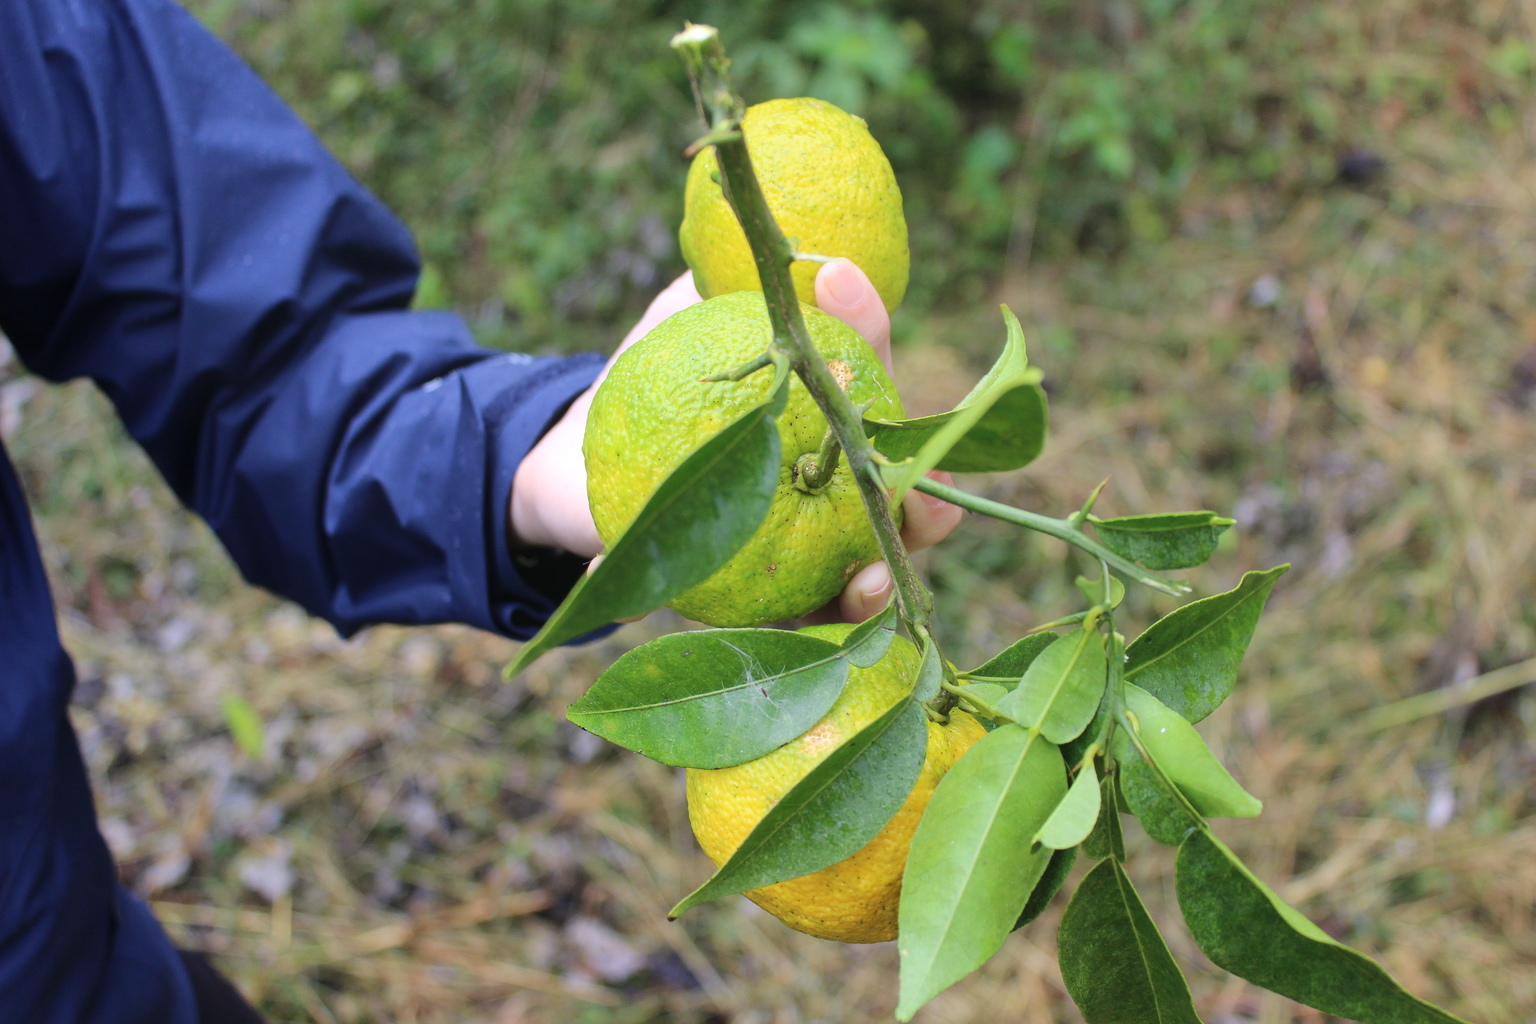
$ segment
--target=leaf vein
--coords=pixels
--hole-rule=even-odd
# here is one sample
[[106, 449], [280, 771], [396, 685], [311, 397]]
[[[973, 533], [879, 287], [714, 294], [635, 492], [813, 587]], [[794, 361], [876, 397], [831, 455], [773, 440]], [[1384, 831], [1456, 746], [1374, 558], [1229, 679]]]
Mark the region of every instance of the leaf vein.
[[[970, 865], [973, 869], [1000, 813], [1004, 800], [1022, 771], [1034, 741], [1039, 735], [1038, 730], [1029, 730], [1026, 739], [1010, 775], [1008, 785], [999, 788], [998, 797], [987, 820], [987, 828], [981, 833], [982, 839], [976, 846], [976, 857]], [[958, 898], [952, 903], [942, 931], [937, 942], [933, 944], [933, 949], [937, 950], [942, 948], [954, 926], [957, 912], [965, 894], [970, 890], [976, 874], [971, 870]], [[935, 962], [931, 960], [924, 974], [925, 982], [932, 975]]]
[[[775, 683], [788, 677], [830, 664], [845, 656], [849, 652], [840, 650], [838, 653], [808, 664], [760, 678], [751, 678], [750, 673], [750, 662], [754, 660], [749, 658], [749, 678], [738, 684], [646, 704], [636, 704], [610, 708], [572, 710], [573, 714], [594, 716], [601, 715], [622, 714], [678, 705], [754, 687]], [[717, 641], [745, 655], [740, 649], [723, 641]]]
[[1130, 903], [1125, 891], [1125, 885], [1120, 871], [1114, 871], [1113, 875], [1127, 918], [1131, 924], [1131, 930], [1135, 938], [1138, 954], [1141, 960], [1147, 979], [1149, 992], [1154, 1005], [1153, 1009], [1159, 1022], [1164, 1019], [1158, 988], [1152, 980], [1151, 958], [1148, 951], [1146, 942], [1132, 912]]
[[752, 857], [790, 824], [798, 813], [809, 805], [846, 773], [889, 730], [902, 715], [898, 714], [891, 717], [884, 727], [872, 737], [867, 745], [853, 756], [841, 770], [830, 776], [824, 784], [808, 794], [804, 800], [774, 828], [765, 834], [752, 850], [747, 852], [746, 857]]
[[1196, 638], [1208, 632], [1218, 624], [1241, 608], [1257, 594], [1256, 588], [1242, 597], [1203, 628], [1181, 640], [1172, 647], [1137, 666], [1127, 669], [1125, 673], [1126, 679], [1148, 668], [1171, 655], [1186, 645], [1194, 642]]

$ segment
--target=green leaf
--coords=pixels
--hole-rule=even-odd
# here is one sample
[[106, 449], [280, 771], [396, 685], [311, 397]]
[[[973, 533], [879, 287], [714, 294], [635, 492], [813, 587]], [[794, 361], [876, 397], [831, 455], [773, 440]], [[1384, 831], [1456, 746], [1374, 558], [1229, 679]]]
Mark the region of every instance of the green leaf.
[[260, 715], [246, 700], [236, 695], [227, 695], [220, 701], [226, 724], [237, 748], [248, 758], [257, 759], [261, 757], [265, 746], [264, 724]]
[[1032, 662], [1057, 639], [1057, 633], [1045, 632], [1025, 636], [977, 668], [970, 671], [967, 675], [994, 680], [1010, 680], [1004, 686], [1010, 690], [1016, 686]]
[[1261, 572], [1248, 572], [1234, 590], [1187, 604], [1154, 623], [1128, 647], [1125, 679], [1132, 680], [1191, 722], [1198, 722], [1221, 704], [1235, 686], [1238, 669], [1270, 591], [1288, 564]]
[[1201, 1024], [1185, 980], [1154, 923], [1117, 860], [1103, 860], [1081, 882], [1064, 912], [1058, 933], [1059, 962], [1064, 983], [1087, 1024]]
[[856, 626], [845, 639], [842, 646], [848, 653], [848, 659], [855, 667], [870, 668], [885, 656], [894, 637], [898, 618], [898, 611], [894, 597], [882, 611]]
[[1029, 665], [1019, 685], [1001, 703], [997, 709], [1025, 727], [1038, 727], [1047, 740], [1057, 744], [1065, 743], [1080, 735], [1094, 717], [1105, 689], [1107, 664], [1102, 641], [1096, 629], [1084, 627], [1058, 638]]
[[994, 730], [975, 743], [943, 777], [918, 826], [907, 859], [899, 912], [900, 993], [897, 1017], [904, 1022], [933, 996], [972, 971], [995, 952], [1013, 927], [1051, 857], [1044, 848], [1032, 851], [1030, 840], [1066, 792], [1065, 773], [1058, 750], [1036, 734], [1010, 723]]
[[[1151, 758], [1200, 813], [1209, 817], [1253, 817], [1262, 812], [1262, 803], [1244, 790], [1214, 755], [1192, 724], [1136, 685], [1127, 683], [1125, 687], [1127, 709], [1139, 724], [1138, 735]], [[1112, 746], [1117, 758], [1135, 749], [1123, 731], [1117, 734]]]
[[1143, 828], [1154, 841], [1165, 845], [1178, 846], [1190, 830], [1198, 828], [1200, 823], [1184, 806], [1166, 779], [1150, 766], [1137, 749], [1124, 738], [1122, 729], [1118, 730], [1111, 745], [1116, 749], [1119, 795], [1124, 797], [1125, 809], [1136, 816]]
[[1233, 974], [1330, 1015], [1368, 1024], [1463, 1024], [1467, 1022], [1407, 993], [1374, 960], [1335, 941], [1260, 882], [1225, 845], [1204, 830], [1191, 833], [1181, 846], [1176, 865], [1176, 887], [1181, 910], [1197, 945], [1214, 963]]
[[1077, 857], [1077, 847], [1054, 851], [1043, 874], [1039, 878], [1023, 910], [1013, 926], [1015, 931], [1027, 925], [1040, 916], [1063, 885], [1069, 875]]
[[930, 636], [924, 635], [922, 644], [920, 664], [915, 679], [913, 694], [914, 699], [921, 701], [931, 700], [939, 693], [943, 676], [943, 667], [940, 651]]
[[1085, 841], [1093, 829], [1101, 812], [1101, 797], [1098, 777], [1091, 767], [1084, 767], [1069, 788], [1065, 796], [1031, 840], [1051, 849], [1058, 850], [1074, 847]]
[[760, 757], [812, 727], [832, 706], [846, 683], [850, 659], [838, 645], [806, 634], [774, 629], [724, 629], [670, 634], [630, 651], [608, 668], [566, 714], [572, 722], [619, 745], [671, 766], [720, 769]]
[[547, 650], [615, 621], [646, 614], [710, 576], [748, 541], [766, 516], [779, 481], [781, 444], [774, 418], [786, 399], [782, 368], [767, 402], [751, 410], [698, 448], [658, 487], [626, 531], [613, 544], [594, 570], [580, 580], [540, 631], [521, 649], [505, 675], [513, 676]]
[[[1080, 764], [1087, 756], [1090, 749], [1103, 735], [1109, 716], [1107, 687], [1093, 718], [1085, 729], [1074, 739], [1062, 745], [1063, 757], [1069, 765]], [[1108, 667], [1113, 670], [1112, 662]]]
[[[1090, 579], [1084, 576], [1079, 576], [1073, 581], [1075, 585], [1088, 601], [1096, 605], [1100, 603], [1103, 597], [1103, 579]], [[1110, 576], [1110, 600], [1108, 606], [1111, 610], [1117, 608], [1123, 601], [1126, 592], [1124, 584], [1118, 577]]]
[[916, 702], [904, 698], [826, 757], [769, 810], [732, 855], [710, 879], [671, 910], [671, 919], [703, 902], [812, 873], [855, 854], [877, 834], [904, 803], [920, 773], [926, 753], [927, 730], [924, 712]]
[[1235, 521], [1208, 511], [1128, 516], [1105, 519], [1089, 516], [1101, 541], [1113, 551], [1152, 570], [1172, 570], [1196, 567], [1208, 560], [1216, 549], [1220, 537]]
[[1004, 351], [988, 373], [956, 408], [944, 414], [900, 421], [864, 419], [874, 447], [894, 462], [916, 459], [899, 470], [891, 484], [904, 483], [901, 493], [931, 468], [957, 472], [990, 472], [1017, 469], [1034, 460], [1043, 448], [1047, 427], [1047, 400], [1039, 384], [1042, 374], [1028, 366], [1022, 329], [1009, 308], [1002, 306], [1007, 332]]
[[1110, 857], [1122, 862], [1127, 858], [1117, 802], [1116, 774], [1112, 771], [1099, 780], [1101, 809], [1093, 830], [1082, 844], [1082, 850], [1088, 856], [1095, 859]]

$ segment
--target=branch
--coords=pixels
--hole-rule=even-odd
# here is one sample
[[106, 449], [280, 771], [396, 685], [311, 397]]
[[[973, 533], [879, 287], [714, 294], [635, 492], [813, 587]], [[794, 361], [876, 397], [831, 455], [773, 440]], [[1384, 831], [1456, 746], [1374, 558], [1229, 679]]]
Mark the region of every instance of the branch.
[[1056, 519], [977, 496], [923, 477], [914, 485], [915, 489], [941, 498], [953, 504], [1052, 536], [1076, 547], [1104, 562], [1134, 581], [1157, 591], [1174, 596], [1181, 596], [1190, 592], [1189, 585], [1154, 575], [1114, 552], [1081, 531], [1071, 519]]
[[931, 595], [921, 582], [900, 539], [872, 445], [866, 437], [860, 415], [836, 381], [808, 334], [789, 270], [797, 256], [773, 218], [754, 173], [744, 139], [737, 129], [746, 108], [731, 86], [728, 61], [715, 27], [691, 24], [670, 41], [688, 71], [696, 99], [715, 147], [722, 190], [743, 228], [759, 273], [774, 336], [772, 344], [784, 351], [822, 413], [847, 459], [884, 559], [891, 570], [903, 619], [912, 626], [925, 626], [931, 616]]

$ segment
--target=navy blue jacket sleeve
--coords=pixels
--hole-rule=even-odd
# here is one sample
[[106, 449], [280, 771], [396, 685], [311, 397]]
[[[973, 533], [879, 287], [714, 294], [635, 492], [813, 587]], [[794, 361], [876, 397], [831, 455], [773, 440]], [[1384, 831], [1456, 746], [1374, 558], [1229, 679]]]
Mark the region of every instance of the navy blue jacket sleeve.
[[183, 501], [210, 523], [248, 579], [294, 600], [348, 632], [368, 623], [459, 621], [523, 638], [535, 630], [582, 571], [576, 557], [552, 551], [508, 551], [506, 512], [513, 470], [529, 447], [600, 369], [600, 357], [534, 358], [479, 349], [454, 315], [407, 310], [419, 269], [410, 237], [247, 67], [171, 0], [7, 0], [0, 4], [0, 325], [29, 369], [51, 380], [92, 377]]

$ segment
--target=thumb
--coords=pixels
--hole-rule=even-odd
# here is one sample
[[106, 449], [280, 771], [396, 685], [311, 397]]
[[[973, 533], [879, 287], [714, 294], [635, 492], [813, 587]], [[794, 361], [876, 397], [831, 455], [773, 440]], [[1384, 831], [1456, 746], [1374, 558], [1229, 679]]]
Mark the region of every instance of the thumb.
[[890, 345], [890, 320], [881, 297], [865, 273], [849, 260], [840, 259], [820, 267], [815, 284], [816, 303], [821, 310], [845, 322], [872, 346], [889, 372], [891, 368]]

